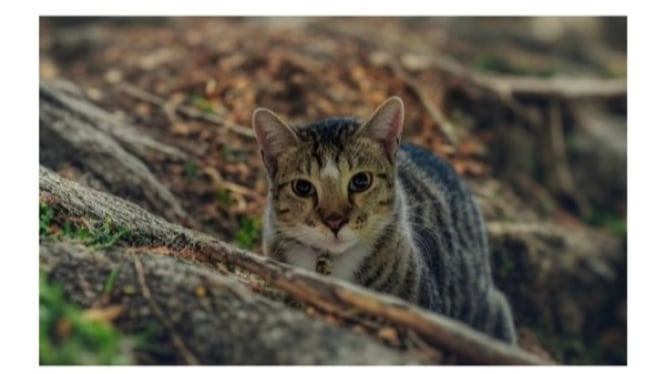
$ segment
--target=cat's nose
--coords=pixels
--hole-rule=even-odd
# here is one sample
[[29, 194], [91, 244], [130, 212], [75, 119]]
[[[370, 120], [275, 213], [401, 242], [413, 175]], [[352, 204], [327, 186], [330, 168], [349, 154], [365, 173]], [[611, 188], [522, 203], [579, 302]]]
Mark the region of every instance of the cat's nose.
[[324, 223], [332, 230], [334, 234], [338, 234], [337, 233], [344, 224], [348, 222], [348, 219], [344, 218], [341, 214], [334, 213], [324, 218]]

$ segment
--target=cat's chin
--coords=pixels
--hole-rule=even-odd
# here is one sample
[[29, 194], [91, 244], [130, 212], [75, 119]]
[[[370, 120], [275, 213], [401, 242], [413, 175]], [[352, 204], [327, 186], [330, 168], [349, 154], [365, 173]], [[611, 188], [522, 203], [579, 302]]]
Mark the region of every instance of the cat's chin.
[[303, 228], [299, 237], [300, 240], [304, 243], [319, 250], [330, 252], [332, 254], [340, 254], [345, 252], [358, 244], [358, 240], [355, 235], [347, 228], [342, 229], [337, 236], [328, 235], [324, 235], [317, 231], [309, 228]]
[[359, 241], [355, 233], [348, 228], [345, 227], [340, 230], [337, 236], [333, 236], [332, 233], [325, 234], [315, 228], [304, 227], [299, 227], [297, 239], [304, 244], [320, 251], [327, 251], [333, 254], [341, 254], [358, 245]]
[[357, 244], [357, 240], [346, 240], [338, 238], [332, 238], [319, 242], [318, 246], [324, 249], [333, 254], [340, 254], [345, 252]]
[[320, 238], [317, 240], [310, 242], [309, 245], [315, 248], [320, 251], [328, 251], [329, 253], [337, 255], [345, 252], [357, 245], [358, 241], [355, 239], [343, 239], [339, 237], [328, 237], [324, 238]]

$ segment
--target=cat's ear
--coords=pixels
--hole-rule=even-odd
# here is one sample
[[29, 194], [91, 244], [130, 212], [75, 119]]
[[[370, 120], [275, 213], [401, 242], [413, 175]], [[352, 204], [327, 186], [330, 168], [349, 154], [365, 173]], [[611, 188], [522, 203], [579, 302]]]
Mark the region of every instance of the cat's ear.
[[264, 108], [257, 108], [252, 115], [252, 125], [260, 148], [264, 163], [270, 175], [273, 176], [276, 168], [277, 156], [298, 144], [298, 140], [296, 135], [290, 127], [274, 113], [268, 109]]
[[399, 141], [400, 135], [402, 131], [405, 111], [403, 101], [398, 96], [393, 96], [382, 103], [365, 123], [361, 127], [358, 131], [358, 135], [368, 137], [380, 143], [384, 148], [389, 157], [394, 157]]

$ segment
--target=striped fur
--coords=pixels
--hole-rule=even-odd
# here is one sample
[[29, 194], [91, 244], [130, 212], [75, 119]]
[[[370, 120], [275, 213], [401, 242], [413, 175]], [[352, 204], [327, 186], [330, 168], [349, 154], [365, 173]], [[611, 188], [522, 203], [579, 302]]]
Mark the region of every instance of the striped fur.
[[[390, 99], [366, 122], [345, 118], [332, 118], [301, 127], [287, 125], [271, 112], [259, 113], [264, 118], [254, 118], [254, 125], [269, 175], [270, 191], [264, 221], [263, 240], [264, 252], [275, 259], [351, 281], [375, 290], [392, 294], [431, 310], [457, 319], [507, 342], [515, 343], [516, 338], [510, 308], [503, 294], [494, 287], [491, 276], [488, 246], [482, 217], [469, 192], [450, 166], [426, 151], [408, 144], [395, 147], [403, 116], [401, 100]], [[359, 172], [370, 172], [373, 182], [368, 190], [359, 193], [351, 192], [348, 186], [352, 177]], [[298, 196], [292, 188], [294, 179], [305, 179], [315, 187], [316, 195], [309, 197]], [[349, 221], [336, 233], [325, 224], [325, 216], [331, 212], [338, 212]]]

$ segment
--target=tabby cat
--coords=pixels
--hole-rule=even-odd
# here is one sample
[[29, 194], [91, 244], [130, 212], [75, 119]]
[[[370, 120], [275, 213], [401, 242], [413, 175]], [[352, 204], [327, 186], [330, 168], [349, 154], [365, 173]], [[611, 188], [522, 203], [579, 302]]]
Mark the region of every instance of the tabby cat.
[[392, 294], [431, 310], [460, 320], [477, 329], [510, 343], [516, 340], [510, 308], [503, 294], [494, 287], [491, 276], [488, 244], [481, 215], [469, 192], [451, 168], [433, 155], [413, 145], [399, 144], [404, 118], [404, 104], [400, 98], [392, 97], [384, 102], [367, 121], [362, 122], [349, 118], [330, 118], [304, 126], [290, 126], [268, 109], [260, 108], [253, 113], [252, 121], [270, 183], [268, 202], [264, 217], [263, 246], [266, 255], [283, 262], [321, 272], [326, 268], [331, 276], [347, 280], [378, 291]]

